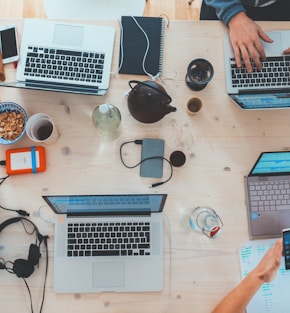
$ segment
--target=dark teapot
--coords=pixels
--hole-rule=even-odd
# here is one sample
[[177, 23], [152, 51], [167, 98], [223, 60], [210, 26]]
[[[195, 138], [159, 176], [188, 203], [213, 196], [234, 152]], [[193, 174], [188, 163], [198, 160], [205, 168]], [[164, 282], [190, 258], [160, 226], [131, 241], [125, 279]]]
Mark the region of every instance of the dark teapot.
[[[164, 117], [167, 114], [171, 112], [175, 112], [176, 108], [169, 105], [172, 100], [163, 87], [159, 84], [153, 81], [145, 81], [143, 82], [135, 80], [128, 81], [131, 88], [128, 98], [128, 108], [132, 116], [137, 120], [144, 123], [153, 123], [158, 121]], [[135, 83], [136, 84], [133, 88], [131, 85]]]

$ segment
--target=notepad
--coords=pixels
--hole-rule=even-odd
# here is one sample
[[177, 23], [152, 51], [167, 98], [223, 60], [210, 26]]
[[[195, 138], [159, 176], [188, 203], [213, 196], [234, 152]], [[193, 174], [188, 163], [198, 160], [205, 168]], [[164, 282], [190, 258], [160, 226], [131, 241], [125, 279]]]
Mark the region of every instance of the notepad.
[[[288, 312], [290, 304], [289, 293], [290, 275], [290, 271], [286, 271], [285, 268], [284, 258], [282, 258], [280, 267], [277, 272], [277, 276], [272, 282], [264, 283], [251, 300], [247, 307], [247, 313], [268, 312], [266, 313]], [[270, 247], [275, 243], [276, 239], [270, 239], [268, 240], [261, 240], [248, 242], [239, 251], [242, 278], [245, 278], [248, 274], [259, 262]]]
[[[155, 76], [162, 71], [163, 44], [164, 32], [164, 20], [160, 17], [143, 17], [121, 16], [121, 23], [120, 47], [119, 64], [119, 73], [124, 74], [147, 75], [149, 74]], [[146, 34], [148, 38], [147, 41]]]

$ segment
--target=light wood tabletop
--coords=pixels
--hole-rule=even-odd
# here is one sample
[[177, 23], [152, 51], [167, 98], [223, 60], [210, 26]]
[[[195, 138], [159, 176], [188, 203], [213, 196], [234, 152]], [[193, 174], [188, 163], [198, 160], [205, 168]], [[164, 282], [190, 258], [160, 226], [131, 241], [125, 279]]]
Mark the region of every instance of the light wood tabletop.
[[[126, 93], [129, 89], [128, 80], [135, 79], [143, 81], [149, 79], [144, 76], [121, 75], [117, 73], [119, 53], [119, 26], [117, 22], [92, 22], [116, 27], [115, 44], [109, 93], [101, 97], [0, 87], [1, 101], [11, 101], [21, 104], [30, 115], [39, 112], [49, 114], [53, 119], [61, 136], [55, 144], [45, 145], [47, 156], [47, 169], [45, 173], [11, 176], [0, 187], [0, 205], [12, 209], [29, 210], [31, 219], [37, 224], [41, 233], [49, 235], [49, 267], [45, 300], [43, 312], [130, 313], [161, 312], [208, 313], [226, 293], [241, 280], [238, 249], [249, 240], [243, 180], [262, 151], [290, 150], [290, 110], [243, 111], [230, 101], [226, 93], [223, 54], [223, 35], [226, 30], [220, 22], [180, 21], [171, 21], [165, 31], [162, 85], [172, 98], [172, 104], [178, 111], [166, 115], [161, 121], [151, 124], [144, 124], [135, 120], [128, 111]], [[168, 197], [164, 210], [164, 288], [162, 292], [140, 293], [58, 294], [53, 292], [54, 222], [55, 216], [40, 196], [47, 194], [74, 194], [147, 193], [168, 193]], [[173, 169], [173, 178], [167, 183], [154, 189], [148, 187], [159, 179], [139, 177], [139, 169], [126, 169], [120, 161], [119, 148], [123, 142], [143, 138], [161, 138], [165, 140], [165, 157], [169, 157], [174, 150], [182, 150], [186, 156], [185, 166]], [[209, 205], [219, 214], [224, 226], [221, 235], [214, 240], [197, 233], [188, 233], [181, 227], [180, 216], [185, 209]], [[2, 270], [0, 274], [0, 304], [5, 312], [30, 312], [29, 296], [23, 280]], [[122, 128], [120, 137], [111, 142], [102, 142], [91, 121], [92, 112], [97, 105], [106, 102], [118, 106], [122, 116]], [[26, 235], [21, 224], [14, 224], [0, 233], [0, 258], [13, 261], [17, 258], [27, 258], [28, 248], [34, 237]], [[190, 61], [201, 57], [209, 60], [214, 68], [214, 77], [204, 90], [197, 92], [190, 90], [185, 83], [186, 68]], [[43, 248], [39, 266], [27, 281], [30, 288], [35, 312], [39, 312], [45, 268], [45, 252]], [[193, 97], [199, 97], [203, 103], [202, 111], [193, 116], [186, 113], [186, 102]], [[140, 146], [126, 147], [125, 156], [128, 162], [133, 164], [140, 160]], [[6, 148], [28, 147], [34, 144], [26, 137], [16, 144], [0, 147], [0, 159], [4, 159]], [[290, 23], [268, 23], [260, 23], [265, 30], [278, 29], [289, 29]], [[8, 81], [16, 74], [12, 64], [4, 66]], [[1, 20], [1, 24], [16, 22], [21, 38], [22, 20]], [[16, 215], [0, 210], [1, 222]], [[164, 164], [164, 179], [169, 173], [168, 167]], [[5, 176], [5, 168], [1, 168], [1, 176]]]

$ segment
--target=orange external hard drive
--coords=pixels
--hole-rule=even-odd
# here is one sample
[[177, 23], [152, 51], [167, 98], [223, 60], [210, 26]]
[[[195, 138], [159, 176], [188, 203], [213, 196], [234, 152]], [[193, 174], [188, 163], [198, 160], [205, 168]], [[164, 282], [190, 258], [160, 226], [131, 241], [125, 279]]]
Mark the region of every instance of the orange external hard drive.
[[42, 172], [46, 170], [46, 161], [45, 148], [41, 146], [15, 149], [10, 149], [6, 150], [6, 171], [8, 175], [22, 174], [35, 173]]

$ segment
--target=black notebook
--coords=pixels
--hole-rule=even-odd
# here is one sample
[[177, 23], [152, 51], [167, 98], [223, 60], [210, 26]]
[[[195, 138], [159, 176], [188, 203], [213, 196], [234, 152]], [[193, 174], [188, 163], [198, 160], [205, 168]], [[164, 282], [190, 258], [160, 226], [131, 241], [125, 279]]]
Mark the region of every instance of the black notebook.
[[[153, 76], [161, 73], [162, 69], [163, 38], [164, 34], [164, 20], [160, 17], [143, 17], [121, 16], [121, 23], [122, 28], [121, 32], [120, 45], [119, 68], [119, 73], [125, 74], [148, 75], [148, 73]], [[148, 38], [148, 42], [143, 32], [144, 31]], [[143, 66], [143, 62], [145, 56], [144, 69]]]

